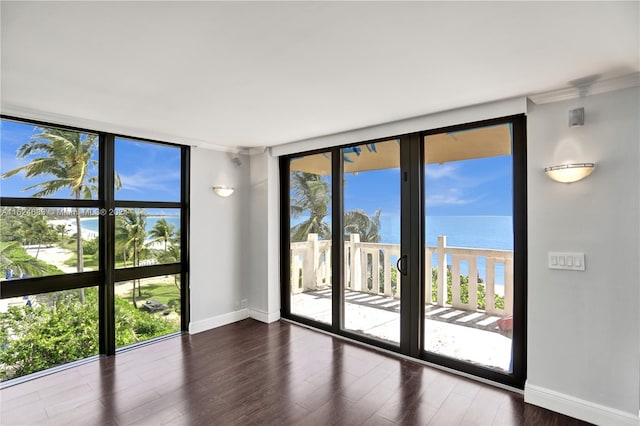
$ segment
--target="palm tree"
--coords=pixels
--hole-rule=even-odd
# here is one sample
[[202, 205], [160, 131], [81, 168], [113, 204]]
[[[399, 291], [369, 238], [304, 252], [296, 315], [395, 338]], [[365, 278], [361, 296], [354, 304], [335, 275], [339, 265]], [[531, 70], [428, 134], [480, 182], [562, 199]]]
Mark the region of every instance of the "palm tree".
[[65, 224], [59, 224], [55, 226], [55, 231], [60, 234], [60, 244], [63, 245], [65, 241], [65, 237], [68, 231], [67, 230], [67, 225]]
[[[90, 169], [97, 167], [97, 161], [92, 159], [98, 142], [98, 136], [93, 134], [84, 135], [78, 132], [49, 127], [42, 127], [39, 134], [32, 136], [30, 141], [19, 147], [16, 155], [18, 159], [35, 156], [29, 163], [3, 174], [1, 178], [7, 178], [24, 171], [26, 179], [43, 175], [52, 176], [52, 179], [29, 186], [24, 191], [36, 190], [31, 197], [45, 197], [53, 194], [62, 189], [69, 189], [72, 197], [76, 199], [91, 199], [97, 187], [98, 179], [97, 173], [90, 177]], [[83, 272], [84, 266], [82, 239], [82, 227], [80, 209], [75, 208], [76, 230], [77, 272]], [[115, 177], [116, 189], [120, 188], [120, 179], [117, 173]], [[84, 303], [84, 291], [80, 289], [80, 302]]]
[[37, 250], [35, 255], [35, 259], [38, 258], [40, 249], [43, 243], [51, 243], [55, 238], [53, 227], [48, 224], [42, 216], [26, 216], [20, 221], [18, 232], [22, 237], [26, 245], [38, 244]]
[[14, 241], [6, 243], [0, 244], [0, 267], [7, 278], [11, 277], [15, 272], [17, 275], [28, 274], [31, 276], [40, 276], [44, 270], [44, 267], [34, 258], [29, 258], [26, 260], [17, 260], [9, 256], [9, 252], [21, 244], [17, 241]]
[[380, 218], [381, 210], [379, 209], [371, 216], [367, 215], [363, 210], [355, 209], [344, 213], [344, 222], [345, 240], [349, 234], [360, 234], [360, 242], [371, 242], [376, 243], [380, 241]]
[[[181, 258], [181, 252], [179, 244], [173, 244], [168, 247], [168, 249], [158, 257], [162, 263], [171, 263], [180, 262]], [[174, 283], [178, 289], [180, 289], [180, 285], [179, 281], [180, 275], [178, 274], [173, 274]], [[171, 241], [175, 243], [175, 240]]]
[[158, 220], [150, 231], [149, 235], [154, 242], [160, 241], [164, 241], [164, 252], [167, 253], [167, 246], [168, 242], [173, 240], [175, 233], [175, 226], [167, 222], [166, 219], [163, 218]]
[[[97, 135], [87, 135], [83, 139], [81, 133], [48, 127], [44, 127], [40, 133], [31, 137], [30, 141], [19, 147], [16, 157], [23, 158], [33, 155], [43, 155], [35, 158], [29, 163], [12, 170], [2, 175], [4, 179], [24, 171], [27, 178], [43, 175], [50, 175], [54, 178], [25, 188], [23, 191], [36, 190], [32, 197], [45, 197], [65, 188], [70, 189], [72, 196], [77, 200], [83, 198], [91, 198], [91, 188], [96, 186], [98, 176], [89, 176], [89, 168], [96, 165], [97, 161], [91, 159], [96, 147]], [[82, 250], [82, 222], [80, 218], [80, 209], [76, 207], [76, 230], [77, 271], [81, 273], [84, 269], [84, 260]], [[84, 304], [84, 291], [80, 289], [80, 302]]]
[[[146, 213], [144, 209], [141, 209], [137, 212], [134, 209], [126, 210], [124, 214], [117, 217], [116, 232], [116, 238], [117, 244], [123, 251], [123, 256], [126, 264], [126, 258], [130, 253], [132, 261], [132, 266], [139, 266], [139, 262], [143, 253], [146, 234]], [[137, 307], [135, 292], [136, 286], [136, 280], [133, 280], [133, 292], [132, 296], [133, 304]], [[138, 281], [138, 296], [141, 296], [141, 289]]]
[[323, 180], [320, 175], [303, 172], [292, 172], [290, 181], [291, 183], [291, 201], [290, 205], [291, 217], [294, 218], [309, 214], [306, 219], [291, 228], [291, 242], [305, 241], [309, 233], [316, 233], [323, 239], [327, 239], [331, 238], [331, 228], [324, 220], [328, 213], [328, 208], [331, 198], [331, 193], [329, 189], [329, 183]]

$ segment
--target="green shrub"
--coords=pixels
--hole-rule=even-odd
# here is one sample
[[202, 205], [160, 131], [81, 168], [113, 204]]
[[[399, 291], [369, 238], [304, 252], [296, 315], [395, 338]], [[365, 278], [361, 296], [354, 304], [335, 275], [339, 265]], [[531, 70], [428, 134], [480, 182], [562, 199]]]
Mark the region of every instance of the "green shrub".
[[[468, 276], [460, 275], [460, 299], [462, 303], [469, 303], [469, 280]], [[478, 309], [482, 310], [486, 310], [486, 295], [485, 286], [481, 278], [478, 278], [477, 293]], [[438, 271], [435, 266], [432, 270], [432, 291], [431, 298], [432, 302], [437, 302], [437, 287]], [[452, 304], [452, 272], [450, 268], [447, 268], [447, 304]], [[495, 307], [499, 309], [504, 309], [504, 297], [496, 294], [495, 297]]]
[[[0, 381], [17, 377], [95, 355], [99, 352], [98, 290], [94, 288], [85, 289], [85, 304], [79, 303], [77, 290], [64, 291], [35, 296], [38, 306], [11, 306], [6, 313], [0, 313]], [[116, 324], [116, 345], [120, 347], [179, 331], [179, 325], [157, 314], [150, 314], [137, 309], [125, 299], [115, 298]]]
[[[99, 247], [99, 241], [98, 237], [90, 240], [83, 240], [82, 244], [83, 246], [83, 254], [86, 255], [95, 255], [98, 253]], [[75, 246], [73, 250], [75, 251]]]

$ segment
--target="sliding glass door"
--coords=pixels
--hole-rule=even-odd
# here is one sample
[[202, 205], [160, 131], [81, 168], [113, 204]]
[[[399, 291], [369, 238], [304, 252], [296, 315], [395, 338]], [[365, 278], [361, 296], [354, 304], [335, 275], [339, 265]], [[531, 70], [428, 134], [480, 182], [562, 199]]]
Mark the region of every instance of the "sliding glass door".
[[512, 373], [513, 295], [513, 263], [514, 259], [513, 208], [513, 161], [512, 157], [513, 135], [511, 122], [493, 125], [429, 134], [423, 137], [424, 153], [425, 247], [425, 309], [423, 333], [424, 352], [506, 373]]
[[332, 240], [331, 213], [332, 200], [331, 191], [331, 152], [291, 158], [288, 162], [290, 193], [288, 207], [290, 220], [288, 232], [290, 253], [289, 260], [290, 269], [288, 302], [292, 314], [324, 324], [332, 324], [332, 278], [331, 255]]
[[400, 257], [400, 140], [393, 140], [363, 144], [342, 149], [343, 167], [343, 185], [344, 208], [342, 213], [344, 234], [344, 287], [342, 293], [344, 304], [344, 330], [389, 343], [396, 346], [400, 344], [401, 277], [396, 267]]
[[524, 386], [524, 305], [526, 263], [526, 204], [524, 116], [510, 117], [393, 137], [283, 158], [281, 163], [283, 212], [289, 212], [283, 219], [283, 316], [370, 344], [517, 387]]

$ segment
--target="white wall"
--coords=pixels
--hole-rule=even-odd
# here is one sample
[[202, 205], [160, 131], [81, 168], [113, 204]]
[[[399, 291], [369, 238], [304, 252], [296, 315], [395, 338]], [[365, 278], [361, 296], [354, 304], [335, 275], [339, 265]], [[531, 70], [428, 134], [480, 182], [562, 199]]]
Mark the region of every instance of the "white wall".
[[[640, 247], [639, 145], [640, 91], [634, 88], [563, 102], [541, 105], [529, 104], [528, 125], [528, 367], [525, 397], [528, 401], [597, 423], [637, 424], [639, 407], [640, 360]], [[544, 176], [543, 167], [569, 161], [597, 161], [596, 170], [587, 179], [571, 184], [556, 183]], [[547, 251], [585, 252], [586, 272], [548, 270]], [[568, 110], [584, 106], [586, 118], [584, 128], [567, 128]]]
[[[529, 231], [528, 330], [528, 367], [525, 399], [529, 402], [600, 424], [637, 424], [640, 401], [640, 205], [639, 90], [635, 88], [563, 102], [528, 106], [528, 217]], [[278, 161], [267, 152], [254, 155], [239, 168], [231, 164], [226, 153], [195, 149], [192, 153], [191, 213], [191, 279], [192, 331], [199, 331], [250, 316], [268, 322], [279, 318]], [[597, 170], [584, 181], [568, 185], [553, 182], [544, 175], [542, 168], [566, 161], [597, 161]], [[586, 272], [551, 271], [546, 266], [547, 251], [576, 251], [586, 253]], [[581, 128], [567, 128], [568, 109], [586, 107], [586, 125]], [[210, 188], [214, 182], [234, 185], [238, 189], [230, 199], [222, 199], [213, 195]], [[249, 300], [249, 310], [236, 310], [233, 304], [245, 297]]]
[[249, 228], [250, 232], [248, 252], [251, 260], [247, 265], [250, 274], [248, 284], [250, 315], [255, 318], [265, 322], [271, 322], [280, 318], [279, 245], [279, 181], [278, 160], [274, 158], [267, 152], [251, 155], [250, 181], [251, 185], [250, 216]]
[[[248, 255], [248, 236], [250, 188], [249, 181], [249, 157], [240, 155], [242, 165], [238, 166], [231, 161], [230, 154], [201, 148], [192, 148], [191, 157], [190, 274], [190, 285], [191, 315], [190, 332], [198, 332], [248, 317], [248, 311], [237, 305], [244, 299], [248, 299], [247, 283], [249, 278], [247, 266], [251, 261]], [[214, 194], [212, 187], [216, 183], [235, 187], [235, 193], [227, 198], [222, 198]]]

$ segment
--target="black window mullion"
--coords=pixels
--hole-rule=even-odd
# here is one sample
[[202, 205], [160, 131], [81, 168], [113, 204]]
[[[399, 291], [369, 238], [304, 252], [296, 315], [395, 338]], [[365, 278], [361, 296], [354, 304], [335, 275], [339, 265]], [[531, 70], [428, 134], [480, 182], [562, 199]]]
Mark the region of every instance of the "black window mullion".
[[97, 208], [101, 205], [99, 200], [76, 199], [59, 199], [16, 197], [0, 197], [0, 205], [7, 207], [31, 207], [49, 209], [71, 207], [88, 208], [86, 209]]
[[280, 258], [281, 299], [281, 311], [283, 315], [287, 317], [291, 315], [290, 308], [291, 303], [290, 299], [291, 291], [291, 264], [290, 219], [290, 162], [289, 157], [281, 156], [279, 162], [280, 184], [280, 243], [281, 247]]
[[188, 331], [190, 319], [190, 306], [189, 302], [190, 298], [189, 289], [189, 240], [190, 230], [189, 226], [190, 208], [190, 147], [181, 147], [181, 207], [180, 214], [181, 232], [180, 236], [181, 254], [180, 290], [181, 294], [181, 331]]
[[513, 302], [513, 319], [514, 323], [512, 339], [512, 380], [511, 385], [523, 389], [526, 377], [526, 339], [527, 329], [526, 325], [527, 305], [526, 299], [527, 291], [527, 243], [528, 239], [527, 230], [527, 171], [526, 148], [526, 119], [524, 115], [513, 117], [513, 141], [512, 150], [513, 174], [514, 265], [513, 276], [514, 287]]
[[103, 280], [100, 287], [99, 309], [100, 327], [100, 354], [113, 355], [116, 349], [115, 340], [115, 289], [114, 272], [115, 268], [114, 237], [115, 232], [114, 199], [115, 187], [114, 166], [115, 160], [114, 141], [114, 135], [101, 135], [100, 142], [100, 168], [99, 181], [101, 207], [105, 213], [99, 218], [100, 234], [100, 268], [103, 272]]
[[184, 269], [180, 263], [171, 263], [169, 264], [161, 264], [149, 266], [115, 269], [113, 273], [114, 284], [118, 282], [128, 281], [159, 276], [177, 274], [181, 273]]
[[342, 330], [344, 325], [344, 245], [343, 240], [344, 236], [343, 227], [343, 184], [344, 180], [343, 171], [343, 156], [342, 149], [338, 148], [334, 148], [331, 153], [332, 166], [331, 175], [331, 187], [332, 197], [331, 201], [332, 221], [331, 233], [332, 237], [331, 257], [332, 263], [332, 331], [339, 334]]
[[96, 286], [101, 280], [102, 276], [100, 272], [96, 271], [87, 271], [89, 272], [72, 273], [39, 277], [25, 278], [17, 280], [8, 280], [0, 282], [1, 294], [2, 299], [59, 291]]
[[407, 261], [403, 263], [406, 270], [401, 281], [401, 351], [417, 358], [420, 354], [420, 346], [422, 325], [421, 314], [423, 310], [422, 295], [423, 245], [420, 231], [422, 222], [421, 193], [421, 155], [420, 133], [415, 133], [401, 137], [401, 254]]

